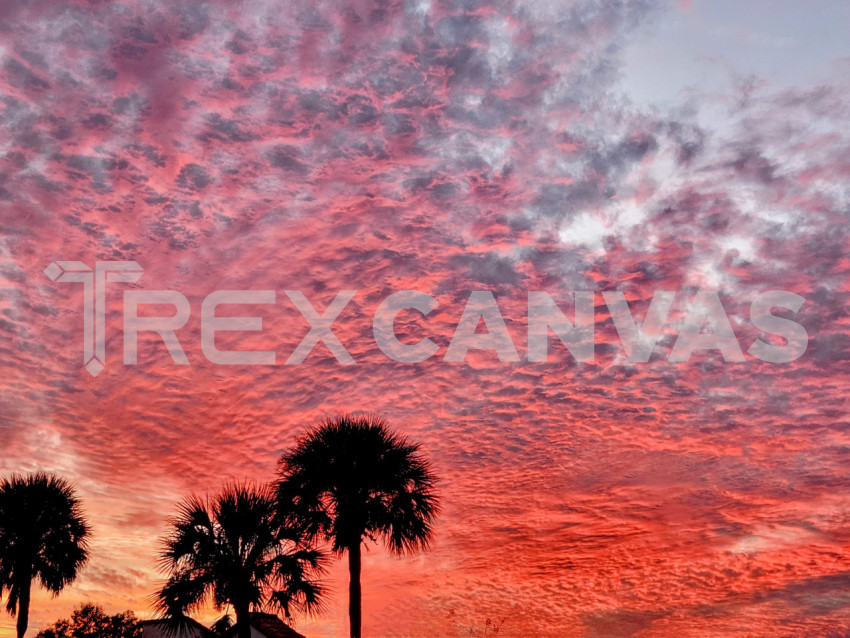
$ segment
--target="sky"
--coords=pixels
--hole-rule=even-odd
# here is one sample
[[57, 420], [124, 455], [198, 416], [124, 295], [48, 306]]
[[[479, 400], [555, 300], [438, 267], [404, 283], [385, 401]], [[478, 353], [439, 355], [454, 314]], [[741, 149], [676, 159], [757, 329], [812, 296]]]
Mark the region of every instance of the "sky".
[[[86, 601], [151, 618], [150, 597], [163, 580], [156, 561], [168, 518], [187, 495], [213, 493], [232, 480], [270, 481], [281, 453], [321, 419], [343, 412], [375, 413], [422, 446], [438, 477], [443, 508], [431, 551], [400, 559], [373, 545], [363, 557], [364, 636], [436, 638], [489, 635], [550, 638], [850, 636], [850, 430], [847, 416], [850, 171], [850, 54], [847, 3], [680, 0], [287, 2], [31, 0], [0, 3], [0, 475], [44, 469], [74, 482], [93, 531], [90, 563], [57, 599], [40, 590], [31, 604], [31, 634]], [[105, 369], [94, 377], [83, 367], [84, 295], [81, 285], [54, 280], [43, 271], [59, 261], [135, 261], [143, 271], [137, 281], [110, 283], [105, 296]], [[527, 344], [527, 291], [546, 291], [571, 318], [575, 290], [594, 293], [594, 358], [580, 362], [553, 335], [546, 362], [531, 361]], [[176, 334], [190, 364], [177, 365], [156, 333], [140, 333], [137, 364], [124, 364], [124, 291], [174, 290], [187, 298], [190, 314]], [[201, 309], [206, 296], [218, 290], [275, 290], [275, 303], [221, 306], [218, 315], [262, 317], [262, 330], [220, 334], [219, 349], [275, 351], [275, 365], [222, 365], [209, 361], [202, 348]], [[803, 355], [788, 363], [770, 363], [746, 353], [756, 338], [778, 344], [750, 319], [751, 302], [771, 289], [790, 291], [805, 299], [799, 310], [776, 312], [804, 326], [809, 342]], [[444, 360], [471, 291], [491, 291], [519, 357], [503, 362], [492, 349], [470, 350], [462, 362]], [[745, 359], [727, 362], [718, 349], [697, 351], [685, 362], [669, 358], [699, 290], [718, 294]], [[622, 291], [639, 323], [657, 290], [677, 293], [649, 361], [630, 361], [601, 293]], [[393, 325], [403, 343], [432, 338], [437, 354], [416, 364], [392, 361], [376, 345], [371, 323], [381, 301], [401, 290], [422, 291], [436, 300], [433, 313], [404, 310]], [[355, 365], [342, 365], [322, 342], [298, 365], [284, 364], [311, 327], [284, 291], [297, 290], [321, 313], [342, 290], [357, 291], [332, 324]], [[326, 579], [331, 592], [327, 613], [294, 623], [308, 638], [348, 636], [345, 566], [336, 560]], [[13, 636], [14, 618], [2, 614], [0, 637]], [[175, 312], [162, 304], [145, 308], [148, 317]]]

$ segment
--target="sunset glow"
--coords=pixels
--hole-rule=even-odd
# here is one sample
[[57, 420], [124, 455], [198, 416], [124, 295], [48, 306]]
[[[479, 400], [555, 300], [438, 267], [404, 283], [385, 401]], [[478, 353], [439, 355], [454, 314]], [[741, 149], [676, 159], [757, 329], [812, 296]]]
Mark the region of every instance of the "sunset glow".
[[[475, 0], [295, 1], [0, 1], [0, 452], [0, 476], [42, 469], [73, 482], [92, 529], [91, 558], [75, 582], [57, 598], [35, 591], [28, 636], [87, 601], [150, 619], [152, 596], [165, 576], [156, 568], [161, 539], [180, 499], [214, 492], [232, 480], [272, 481], [282, 452], [320, 420], [339, 413], [377, 414], [421, 446], [439, 480], [441, 507], [432, 550], [399, 559], [376, 545], [363, 555], [363, 635], [372, 638], [481, 636], [495, 622], [501, 638], [850, 636], [850, 424], [847, 413], [850, 307], [850, 127], [850, 7], [845, 3], [770, 2], [613, 0], [479, 2]], [[107, 283], [104, 299], [104, 366], [95, 374], [84, 367], [85, 287], [45, 268], [69, 262], [137, 262], [141, 275]], [[186, 324], [173, 329], [186, 360], [178, 362], [157, 333], [139, 330], [135, 364], [126, 362], [126, 293], [176, 290], [187, 302]], [[216, 291], [275, 291], [267, 299], [220, 304], [215, 318], [257, 317], [213, 335], [216, 350], [275, 353], [258, 364], [213, 362], [202, 331], [205, 299]], [[348, 637], [346, 564], [331, 561], [328, 611], [293, 623], [308, 638]], [[546, 292], [590, 349], [566, 345], [551, 331], [543, 357], [529, 340], [533, 292]], [[681, 332], [703, 337], [694, 301], [719, 304], [733, 337], [725, 346], [674, 356]], [[301, 298], [320, 316], [346, 290], [331, 330], [351, 362], [321, 339], [295, 357], [312, 324]], [[655, 335], [624, 335], [613, 308], [621, 299], [639, 328], [665, 290], [673, 296]], [[787, 330], [779, 333], [753, 302], [773, 290], [801, 297], [801, 306], [766, 304]], [[382, 302], [400, 291], [418, 291], [434, 301], [428, 312], [408, 306], [379, 312]], [[137, 306], [138, 318], [171, 316], [180, 309], [165, 299]], [[386, 350], [419, 343], [427, 350], [405, 362]], [[784, 361], [759, 356], [755, 342], [794, 353]], [[1, 613], [0, 638], [14, 636], [14, 618]], [[399, 343], [375, 341], [392, 328]]]

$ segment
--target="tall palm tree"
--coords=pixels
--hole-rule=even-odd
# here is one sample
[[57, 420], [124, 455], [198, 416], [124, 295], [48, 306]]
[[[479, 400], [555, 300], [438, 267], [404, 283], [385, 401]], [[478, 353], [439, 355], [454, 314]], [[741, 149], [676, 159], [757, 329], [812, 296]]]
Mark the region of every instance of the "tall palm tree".
[[420, 446], [391, 431], [384, 420], [376, 417], [357, 417], [345, 415], [329, 419], [300, 439], [295, 447], [283, 453], [279, 467], [278, 500], [286, 508], [293, 507], [312, 536], [326, 539], [338, 555], [349, 554], [349, 614], [351, 638], [361, 638], [361, 549], [364, 542], [383, 539], [388, 550], [396, 554], [404, 554], [429, 547], [432, 537], [432, 524], [440, 510], [434, 487], [436, 481], [429, 463], [419, 453]]
[[89, 527], [82, 513], [80, 504], [71, 485], [64, 479], [42, 472], [25, 475], [16, 474], [0, 481], [0, 596], [7, 592], [6, 610], [16, 617], [17, 638], [23, 638], [28, 625], [32, 581], [37, 579], [45, 589], [57, 594], [76, 577], [78, 571], [88, 558], [87, 540], [89, 535]]
[[229, 605], [235, 615], [238, 638], [250, 638], [250, 613], [252, 609], [270, 607], [282, 610], [289, 619], [294, 611], [312, 612], [319, 609], [321, 602], [321, 588], [316, 580], [322, 571], [322, 555], [306, 543], [303, 531], [295, 525], [290, 517], [278, 515], [273, 489], [247, 484], [231, 484], [215, 497], [204, 499], [192, 495], [180, 505], [178, 515], [171, 520], [171, 533], [164, 539], [160, 562], [170, 578], [156, 595], [156, 606], [162, 615], [179, 625], [187, 619], [186, 613], [197, 609], [210, 599], [218, 611]]

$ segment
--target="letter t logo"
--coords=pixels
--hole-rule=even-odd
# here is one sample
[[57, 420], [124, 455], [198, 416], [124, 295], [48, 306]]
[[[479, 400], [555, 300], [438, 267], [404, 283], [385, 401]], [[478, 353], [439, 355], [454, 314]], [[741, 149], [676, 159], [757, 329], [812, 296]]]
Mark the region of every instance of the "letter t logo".
[[136, 261], [97, 261], [94, 271], [84, 263], [77, 261], [58, 261], [50, 264], [43, 272], [52, 280], [58, 282], [75, 282], [82, 283], [84, 288], [84, 333], [83, 350], [84, 367], [94, 378], [105, 368], [105, 303], [107, 283], [136, 281], [141, 277], [143, 270]]

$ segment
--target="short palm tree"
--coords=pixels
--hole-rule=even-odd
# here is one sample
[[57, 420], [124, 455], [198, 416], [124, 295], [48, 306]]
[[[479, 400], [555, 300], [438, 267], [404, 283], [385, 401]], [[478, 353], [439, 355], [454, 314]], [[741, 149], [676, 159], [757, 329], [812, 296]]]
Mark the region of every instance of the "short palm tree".
[[385, 421], [376, 417], [339, 416], [326, 421], [299, 440], [295, 447], [283, 453], [279, 467], [278, 498], [282, 506], [297, 513], [311, 536], [327, 539], [337, 555], [349, 554], [349, 614], [351, 638], [361, 638], [361, 548], [365, 541], [383, 539], [389, 552], [402, 554], [428, 548], [432, 539], [432, 524], [440, 509], [435, 492], [435, 479], [429, 463], [419, 453], [420, 446], [391, 431]]
[[25, 475], [15, 475], [0, 482], [0, 596], [7, 592], [6, 610], [17, 617], [16, 626], [18, 638], [23, 638], [28, 625], [32, 582], [37, 579], [45, 589], [56, 594], [76, 578], [78, 571], [88, 558], [87, 540], [89, 535], [89, 528], [73, 488], [66, 480], [43, 472]]
[[252, 610], [268, 607], [283, 611], [289, 619], [293, 612], [315, 612], [321, 604], [321, 590], [317, 580], [322, 571], [322, 555], [306, 543], [303, 532], [287, 517], [278, 515], [274, 493], [270, 488], [241, 484], [227, 485], [220, 494], [205, 500], [193, 495], [181, 504], [178, 515], [171, 520], [171, 533], [164, 539], [160, 562], [170, 576], [156, 596], [156, 606], [163, 616], [174, 621], [175, 628], [185, 621], [189, 612], [197, 609], [210, 599], [218, 611], [229, 605], [235, 615], [238, 638], [250, 638], [250, 614]]

